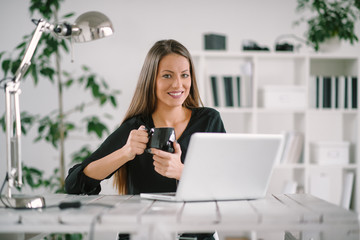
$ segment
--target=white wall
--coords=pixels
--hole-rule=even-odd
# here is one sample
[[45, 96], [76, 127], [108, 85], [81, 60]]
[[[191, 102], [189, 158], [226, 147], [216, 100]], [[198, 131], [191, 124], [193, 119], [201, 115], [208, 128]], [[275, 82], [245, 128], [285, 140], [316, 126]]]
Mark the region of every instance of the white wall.
[[[107, 80], [111, 87], [122, 91], [119, 101], [119, 109], [105, 108], [115, 117], [109, 124], [113, 130], [121, 120], [131, 99], [142, 63], [147, 52], [154, 42], [160, 39], [174, 38], [181, 42], [191, 51], [201, 50], [203, 46], [203, 34], [209, 32], [221, 33], [227, 36], [228, 49], [232, 51], [240, 51], [242, 41], [246, 39], [256, 40], [259, 44], [268, 46], [272, 49], [276, 38], [283, 34], [295, 34], [302, 37], [305, 29], [304, 25], [294, 28], [292, 22], [300, 17], [295, 12], [296, 0], [247, 0], [184, 0], [180, 1], [168, 0], [134, 0], [130, 1], [108, 0], [99, 1], [95, 0], [67, 0], [62, 6], [59, 16], [73, 11], [77, 16], [83, 12], [95, 10], [105, 13], [112, 21], [115, 29], [115, 35], [108, 38], [88, 43], [74, 45], [75, 63], [70, 63], [70, 57], [63, 58], [63, 69], [74, 73], [79, 72], [79, 66], [85, 64]], [[28, 1], [16, 0], [8, 1], [0, 0], [0, 28], [2, 32], [0, 42], [0, 52], [12, 50], [19, 42], [24, 34], [29, 34], [35, 27], [28, 12]], [[44, 80], [35, 88], [30, 78], [22, 81], [21, 109], [34, 113], [47, 113], [56, 107], [57, 97], [54, 87]], [[45, 170], [50, 174], [52, 170], [57, 164], [58, 154], [51, 146], [42, 143], [32, 144], [33, 136], [25, 136], [23, 140], [22, 152], [24, 161], [28, 165], [32, 165]], [[86, 138], [79, 136], [73, 136], [66, 143], [66, 154], [68, 155], [84, 143], [89, 142], [96, 147], [101, 141]], [[3, 180], [6, 168], [5, 153], [5, 135], [0, 131], [0, 180]], [[73, 91], [66, 94], [65, 108], [68, 109], [81, 99], [86, 98], [81, 91]], [[343, 44], [341, 51], [345, 53], [360, 50], [359, 45], [351, 46], [347, 44]], [[3, 91], [0, 95], [0, 115], [4, 112], [4, 96]], [[303, 47], [301, 51], [310, 51], [310, 48]]]

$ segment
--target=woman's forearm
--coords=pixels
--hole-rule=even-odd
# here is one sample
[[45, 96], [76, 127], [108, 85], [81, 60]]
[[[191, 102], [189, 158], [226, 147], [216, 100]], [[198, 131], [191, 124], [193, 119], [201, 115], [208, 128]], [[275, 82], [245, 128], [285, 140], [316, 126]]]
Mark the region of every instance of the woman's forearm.
[[117, 169], [123, 165], [130, 160], [124, 152], [123, 148], [120, 149], [104, 157], [92, 162], [83, 169], [84, 174], [91, 178], [99, 180], [103, 180]]

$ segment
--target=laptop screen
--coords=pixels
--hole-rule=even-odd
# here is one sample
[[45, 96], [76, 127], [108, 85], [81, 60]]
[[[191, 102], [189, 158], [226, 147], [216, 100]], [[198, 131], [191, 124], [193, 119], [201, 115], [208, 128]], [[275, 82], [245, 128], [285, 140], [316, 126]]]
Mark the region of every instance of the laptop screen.
[[274, 165], [280, 154], [280, 147], [283, 139], [283, 135], [261, 134], [243, 134], [221, 133], [195, 133], [191, 137], [183, 171], [179, 184], [176, 196], [177, 200], [188, 201], [215, 200], [250, 199], [260, 198], [265, 196]]

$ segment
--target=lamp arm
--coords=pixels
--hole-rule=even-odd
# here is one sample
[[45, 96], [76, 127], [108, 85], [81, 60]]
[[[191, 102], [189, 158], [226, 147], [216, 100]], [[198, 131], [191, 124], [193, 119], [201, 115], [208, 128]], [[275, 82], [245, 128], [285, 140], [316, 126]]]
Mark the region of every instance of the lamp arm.
[[19, 88], [19, 83], [12, 82], [8, 82], [5, 86], [5, 94], [6, 110], [5, 114], [6, 130], [6, 149], [8, 181], [8, 191], [7, 193], [8, 197], [11, 197], [11, 190], [14, 186], [21, 187], [23, 183], [22, 181], [21, 156], [21, 125], [19, 106], [19, 95], [21, 92]]
[[11, 190], [14, 186], [19, 187], [23, 186], [22, 177], [22, 169], [21, 146], [21, 123], [19, 103], [19, 96], [21, 92], [19, 87], [21, 78], [23, 77], [31, 64], [31, 60], [41, 37], [44, 31], [49, 30], [54, 26], [41, 19], [37, 21], [37, 26], [27, 49], [18, 69], [17, 70], [13, 79], [5, 85], [5, 98], [6, 108], [5, 113], [6, 135], [6, 155], [7, 161], [8, 183], [7, 197], [11, 198]]
[[48, 30], [52, 30], [54, 26], [43, 19], [39, 19], [37, 23], [37, 26], [30, 42], [27, 48], [24, 56], [21, 62], [19, 67], [16, 72], [13, 80], [15, 83], [19, 82], [22, 76], [24, 75], [31, 64], [31, 60], [40, 39], [44, 31]]

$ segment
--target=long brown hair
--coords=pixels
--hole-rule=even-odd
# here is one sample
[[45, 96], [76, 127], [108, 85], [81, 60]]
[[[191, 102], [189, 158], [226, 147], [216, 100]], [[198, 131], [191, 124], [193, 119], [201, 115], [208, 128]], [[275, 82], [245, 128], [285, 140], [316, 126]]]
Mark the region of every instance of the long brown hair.
[[[159, 63], [162, 58], [169, 54], [174, 53], [183, 56], [189, 61], [191, 79], [191, 86], [189, 94], [182, 106], [189, 108], [195, 108], [203, 105], [199, 93], [196, 81], [195, 70], [192, 58], [188, 50], [181, 44], [175, 40], [169, 39], [171, 40], [162, 40], [155, 43], [146, 56], [137, 84], [136, 89], [129, 107], [125, 116], [123, 122], [137, 115], [149, 116], [154, 112], [157, 103], [156, 92], [156, 80]], [[114, 175], [114, 185], [120, 194], [127, 194], [127, 186], [126, 181], [127, 177], [127, 173], [125, 165], [122, 165]]]

